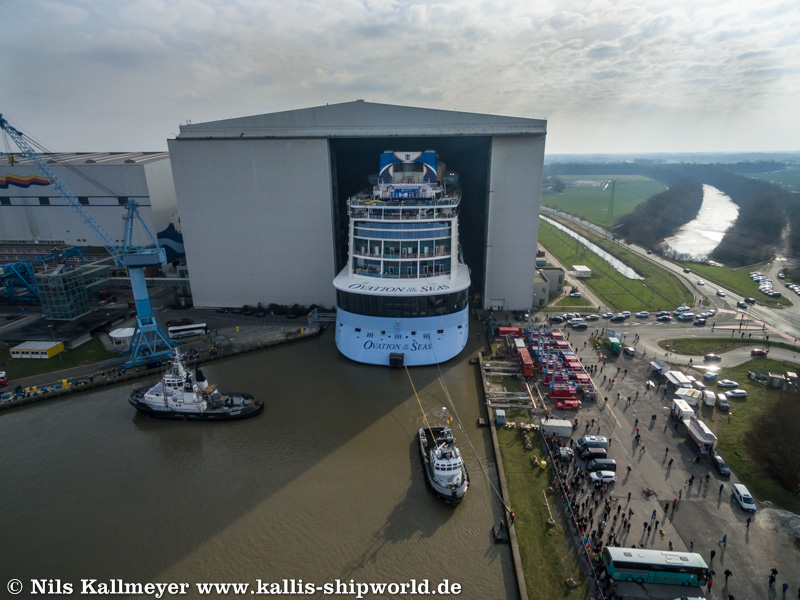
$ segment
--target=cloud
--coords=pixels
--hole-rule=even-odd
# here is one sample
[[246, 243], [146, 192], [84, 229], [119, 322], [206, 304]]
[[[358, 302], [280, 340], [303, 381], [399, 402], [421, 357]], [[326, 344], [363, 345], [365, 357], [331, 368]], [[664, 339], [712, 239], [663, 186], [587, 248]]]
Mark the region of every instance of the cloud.
[[[550, 117], [548, 147], [584, 146], [585, 141], [553, 134], [575, 131], [567, 122], [593, 124], [596, 130], [613, 122], [618, 131], [630, 131], [630, 144], [642, 143], [629, 123], [644, 124], [671, 144], [680, 137], [671, 132], [692, 119], [706, 123], [710, 107], [727, 115], [728, 125], [771, 114], [785, 147], [795, 145], [800, 133], [790, 106], [800, 94], [800, 57], [797, 34], [800, 18], [791, 1], [767, 0], [758, 4], [727, 0], [708, 5], [687, 0], [618, 0], [561, 0], [557, 2], [402, 0], [297, 0], [114, 0], [32, 0], [14, 4], [13, 23], [0, 42], [10, 60], [0, 62], [5, 112], [17, 112], [15, 122], [42, 124], [65, 150], [108, 148], [109, 136], [124, 149], [162, 149], [179, 122], [191, 117], [195, 122], [355, 99], [502, 114]], [[9, 4], [2, 4], [0, 18], [12, 19]], [[121, 124], [136, 115], [136, 132]], [[651, 149], [658, 149], [660, 140], [653, 136]], [[718, 139], [731, 142], [720, 129]]]

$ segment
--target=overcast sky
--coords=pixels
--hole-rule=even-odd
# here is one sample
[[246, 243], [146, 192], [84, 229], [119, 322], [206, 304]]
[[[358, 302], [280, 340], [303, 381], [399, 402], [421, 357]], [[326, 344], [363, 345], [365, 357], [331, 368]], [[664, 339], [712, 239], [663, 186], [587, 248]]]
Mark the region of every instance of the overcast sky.
[[0, 113], [54, 151], [162, 150], [188, 118], [194, 123], [355, 100], [548, 119], [547, 153], [800, 150], [800, 3], [796, 0], [457, 0], [451, 1], [391, 0], [1, 0]]

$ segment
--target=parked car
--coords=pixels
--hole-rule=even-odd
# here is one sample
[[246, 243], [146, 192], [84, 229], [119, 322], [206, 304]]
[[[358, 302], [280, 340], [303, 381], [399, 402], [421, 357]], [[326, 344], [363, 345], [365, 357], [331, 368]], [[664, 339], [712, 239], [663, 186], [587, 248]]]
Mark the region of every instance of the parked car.
[[568, 462], [573, 458], [574, 452], [572, 448], [565, 446], [559, 447], [559, 458], [561, 461]]
[[756, 505], [754, 500], [748, 489], [742, 484], [734, 484], [732, 494], [743, 510], [751, 512], [756, 512]]
[[611, 317], [611, 321], [614, 322], [621, 322], [626, 320], [626, 317], [622, 314], [616, 314]]
[[569, 319], [568, 324], [573, 326], [578, 324], [580, 323], [584, 323], [583, 319], [579, 317], [574, 317]]
[[736, 305], [737, 307], [738, 308], [748, 309], [748, 305], [746, 302], [742, 301], [738, 301]]
[[585, 317], [586, 321], [594, 321], [599, 320], [600, 316], [601, 315], [595, 314], [590, 314]]
[[722, 476], [730, 476], [731, 472], [730, 468], [724, 460], [719, 454], [714, 454], [713, 459], [714, 465]]
[[722, 360], [722, 357], [713, 353], [706, 353], [704, 357], [704, 361], [709, 362], [718, 362]]
[[729, 399], [734, 398], [747, 398], [747, 391], [740, 389], [729, 390], [729, 391], [725, 392], [725, 396]]
[[694, 326], [702, 326], [706, 325], [706, 319], [704, 318], [697, 318], [693, 323]]
[[582, 297], [582, 293], [580, 292], [573, 292], [569, 294], [569, 297], [576, 298], [580, 298]]
[[754, 305], [756, 301], [755, 302], [755, 298], [749, 297], [744, 299], [745, 302], [751, 305]]
[[616, 473], [608, 471], [597, 471], [590, 473], [590, 481], [595, 482], [612, 483], [617, 481]]
[[619, 314], [622, 314], [626, 319], [630, 317], [632, 313], [629, 311], [623, 311]]
[[684, 322], [692, 321], [695, 319], [695, 315], [689, 312], [680, 313], [677, 317], [678, 320]]
[[609, 312], [602, 314], [602, 318], [607, 319], [611, 319], [614, 315], [614, 313]]
[[755, 348], [751, 350], [751, 356], [756, 357], [762, 357], [767, 356], [768, 351], [764, 349], [760, 348]]
[[559, 324], [564, 322], [564, 318], [560, 316], [552, 316], [549, 318], [549, 322]]
[[718, 381], [718, 386], [723, 387], [737, 388], [738, 387], [738, 383], [732, 380], [725, 379]]
[[726, 396], [722, 393], [717, 395], [717, 405], [719, 410], [723, 412], [730, 412], [730, 405], [728, 400]]
[[639, 318], [648, 318], [650, 315], [651, 314], [647, 311], [638, 311], [635, 316]]
[[668, 314], [666, 315], [662, 315], [657, 317], [657, 321], [666, 322], [671, 322], [672, 318], [672, 316]]
[[717, 290], [716, 293], [717, 296], [722, 297], [726, 297], [726, 293], [725, 292], [721, 290]]
[[582, 323], [577, 323], [571, 326], [575, 330], [585, 330], [588, 328], [588, 324], [585, 322], [580, 322]]
[[656, 313], [656, 317], [662, 317], [660, 316], [670, 315], [670, 312], [668, 311], [660, 311]]
[[624, 348], [624, 353], [627, 355], [634, 356], [636, 352], [636, 348], [632, 347], [629, 346]]
[[577, 400], [567, 399], [557, 401], [555, 405], [557, 409], [564, 410], [579, 410], [581, 407], [581, 402]]

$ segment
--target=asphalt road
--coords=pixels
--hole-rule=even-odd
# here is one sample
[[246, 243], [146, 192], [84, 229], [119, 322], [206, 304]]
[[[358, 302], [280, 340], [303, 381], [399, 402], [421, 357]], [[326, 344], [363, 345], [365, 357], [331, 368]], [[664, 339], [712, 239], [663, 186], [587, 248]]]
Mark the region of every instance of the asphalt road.
[[[695, 464], [692, 460], [700, 454], [688, 436], [684, 426], [668, 419], [673, 395], [664, 392], [665, 385], [649, 392], [646, 383], [651, 377], [649, 365], [657, 348], [657, 340], [680, 334], [710, 335], [710, 327], [694, 327], [690, 324], [667, 324], [655, 322], [652, 318], [609, 325], [624, 332], [628, 342], [638, 333], [641, 337], [635, 356], [620, 355], [602, 363], [587, 341], [594, 328], [583, 331], [564, 329], [584, 365], [605, 365], [594, 378], [603, 397], [597, 404], [586, 403], [579, 412], [553, 411], [557, 418], [580, 419], [575, 437], [588, 431], [612, 438], [609, 456], [618, 462], [618, 480], [614, 492], [624, 510], [633, 509], [632, 527], [618, 538], [622, 546], [641, 544], [648, 548], [667, 550], [670, 540], [675, 549], [699, 551], [716, 573], [712, 590], [702, 589], [702, 596], [727, 600], [730, 593], [737, 599], [776, 598], [775, 592], [785, 580], [795, 595], [800, 585], [800, 551], [789, 537], [774, 528], [772, 510], [759, 497], [756, 515], [744, 512], [732, 498], [731, 485], [740, 481], [735, 477], [722, 477], [706, 458]], [[672, 598], [688, 592], [669, 586], [655, 586], [624, 583], [618, 589], [626, 598]], [[714, 334], [726, 338], [731, 330], [738, 333], [737, 316], [732, 311], [720, 315]], [[736, 364], [750, 359], [749, 350], [723, 353], [723, 365]], [[703, 418], [710, 422], [728, 417], [715, 409], [703, 408]], [[643, 532], [643, 522], [650, 522], [653, 509], [660, 524], [648, 535]], [[772, 567], [779, 570], [778, 581], [770, 596], [767, 580]], [[638, 425], [644, 449], [633, 440]], [[655, 490], [655, 496], [649, 498], [642, 492], [646, 487]], [[723, 573], [727, 568], [733, 573], [726, 585]], [[589, 323], [603, 328], [606, 320]], [[696, 477], [691, 487], [686, 483], [692, 474]], [[746, 518], [753, 516], [752, 524], [747, 528]], [[672, 468], [666, 467], [670, 458], [675, 459]], [[719, 542], [727, 534], [727, 545]], [[677, 362], [685, 363], [688, 359], [682, 356]], [[666, 357], [673, 365], [675, 357]], [[633, 467], [626, 475], [626, 465]], [[586, 429], [593, 418], [596, 423]], [[678, 500], [673, 511], [672, 500]]]

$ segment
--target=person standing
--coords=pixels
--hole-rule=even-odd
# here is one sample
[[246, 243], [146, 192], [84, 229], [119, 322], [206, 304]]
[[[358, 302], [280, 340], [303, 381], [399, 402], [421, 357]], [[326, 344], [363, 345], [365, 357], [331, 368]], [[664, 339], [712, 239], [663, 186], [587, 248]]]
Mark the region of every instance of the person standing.
[[725, 582], [727, 584], [728, 579], [732, 574], [731, 570], [729, 569], [724, 570]]
[[727, 535], [725, 534], [721, 540], [720, 539], [719, 545], [723, 546], [721, 547], [726, 547], [727, 541]]
[[749, 531], [749, 527], [751, 522], [751, 517], [748, 517], [746, 521], [746, 529], [748, 529]]

